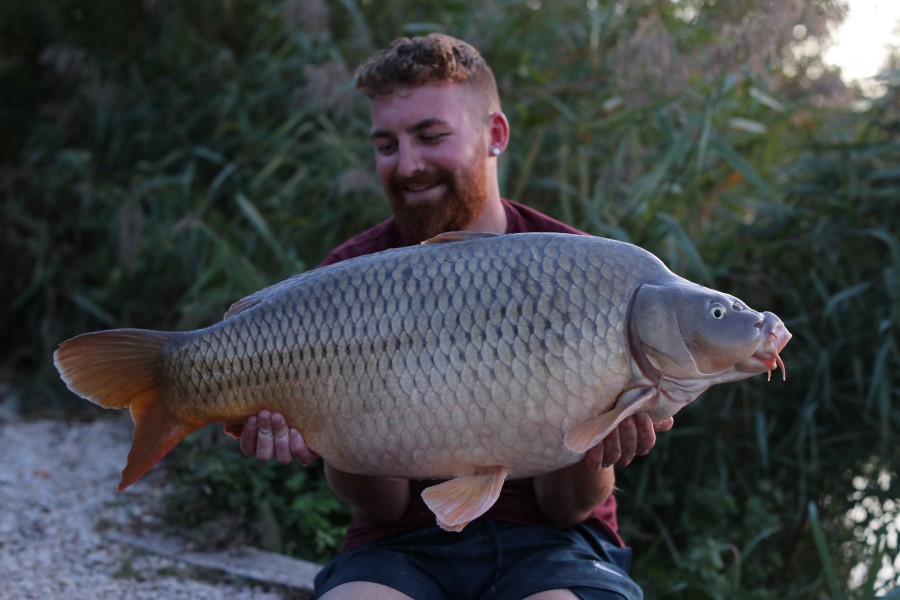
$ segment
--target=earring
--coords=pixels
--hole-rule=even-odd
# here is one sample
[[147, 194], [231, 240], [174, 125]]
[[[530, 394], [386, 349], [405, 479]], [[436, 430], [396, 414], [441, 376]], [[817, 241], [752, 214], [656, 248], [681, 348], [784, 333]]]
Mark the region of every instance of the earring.
[[501, 152], [500, 148], [496, 146], [491, 149], [491, 154], [496, 157], [497, 156], [499, 156]]

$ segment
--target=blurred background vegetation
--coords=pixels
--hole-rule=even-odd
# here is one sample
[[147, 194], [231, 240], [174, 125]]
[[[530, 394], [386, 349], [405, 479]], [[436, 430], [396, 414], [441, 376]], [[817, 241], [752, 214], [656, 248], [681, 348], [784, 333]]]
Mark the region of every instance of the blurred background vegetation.
[[[443, 31], [475, 43], [495, 69], [512, 127], [512, 146], [502, 159], [502, 192], [590, 232], [635, 242], [661, 256], [674, 271], [780, 315], [795, 335], [784, 354], [788, 381], [758, 379], [713, 389], [680, 416], [652, 454], [618, 473], [622, 533], [636, 551], [634, 574], [650, 598], [864, 598], [897, 593], [898, 541], [898, 466], [900, 462], [900, 104], [896, 53], [886, 66], [881, 95], [866, 99], [823, 62], [819, 50], [845, 9], [838, 0], [641, 1], [637, 0], [487, 0], [428, 3], [391, 0], [186, 1], [6, 0], [0, 6], [0, 273], [0, 385], [8, 402], [21, 412], [95, 417], [100, 412], [64, 391], [50, 358], [57, 342], [83, 331], [122, 326], [185, 330], [216, 322], [234, 299], [314, 265], [337, 243], [387, 216], [369, 148], [367, 105], [352, 88], [354, 65], [398, 36]], [[321, 561], [336, 551], [349, 513], [328, 492], [318, 469], [264, 465], [242, 457], [231, 439], [211, 430], [193, 435], [170, 459], [172, 520], [206, 543], [239, 540]]]

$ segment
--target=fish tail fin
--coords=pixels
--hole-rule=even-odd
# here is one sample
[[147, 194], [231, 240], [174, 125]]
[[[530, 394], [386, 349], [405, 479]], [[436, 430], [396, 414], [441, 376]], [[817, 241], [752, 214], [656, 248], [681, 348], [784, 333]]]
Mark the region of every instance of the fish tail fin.
[[134, 422], [132, 446], [117, 490], [122, 491], [138, 480], [181, 441], [186, 436], [200, 427], [200, 426], [179, 422], [163, 401], [156, 388], [155, 392], [142, 395], [130, 406], [131, 415]]
[[163, 345], [181, 333], [131, 329], [120, 329], [84, 334], [63, 342], [54, 354], [54, 363], [63, 380], [72, 392], [102, 407], [114, 409], [129, 408], [134, 424], [132, 447], [118, 489], [123, 490], [139, 479], [182, 439], [201, 425], [180, 422], [167, 406], [159, 381], [157, 366]]

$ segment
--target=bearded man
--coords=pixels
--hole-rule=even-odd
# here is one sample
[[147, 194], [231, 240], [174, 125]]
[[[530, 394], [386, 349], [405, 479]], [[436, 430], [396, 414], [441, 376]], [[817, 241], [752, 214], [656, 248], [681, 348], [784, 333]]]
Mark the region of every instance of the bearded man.
[[[645, 413], [630, 417], [575, 465], [532, 478], [506, 482], [494, 507], [457, 534], [441, 530], [419, 495], [432, 482], [354, 475], [323, 465], [333, 492], [356, 509], [355, 521], [348, 531], [344, 550], [316, 579], [316, 597], [324, 600], [367, 599], [484, 598], [546, 600], [562, 599], [641, 598], [643, 593], [628, 575], [631, 554], [617, 532], [614, 465], [627, 466], [635, 456], [648, 453], [655, 443], [655, 432], [671, 429], [671, 419], [655, 427]], [[487, 63], [471, 45], [446, 35], [434, 34], [413, 39], [401, 38], [360, 66], [356, 74], [357, 87], [371, 100], [371, 135], [377, 171], [394, 216], [340, 245], [325, 258], [324, 265], [387, 249], [416, 244], [445, 231], [476, 231], [500, 233], [544, 232], [583, 233], [532, 209], [500, 196], [497, 161], [509, 144], [510, 128], [501, 106], [495, 79]], [[287, 463], [297, 460], [305, 464], [318, 457], [280, 414], [264, 411], [244, 423], [240, 446], [245, 455]]]

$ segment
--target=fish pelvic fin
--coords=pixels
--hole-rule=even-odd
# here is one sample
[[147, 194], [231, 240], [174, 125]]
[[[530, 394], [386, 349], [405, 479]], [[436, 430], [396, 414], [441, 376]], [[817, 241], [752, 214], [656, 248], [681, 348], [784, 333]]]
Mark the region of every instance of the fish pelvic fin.
[[638, 412], [650, 411], [658, 394], [658, 390], [654, 387], [646, 387], [644, 388], [633, 388], [622, 393], [617, 399], [616, 404], [611, 410], [591, 418], [575, 427], [565, 435], [564, 442], [567, 449], [576, 453], [584, 453], [599, 443], [617, 427], [623, 421], [628, 417]]
[[117, 409], [129, 408], [134, 424], [132, 447], [118, 489], [123, 490], [135, 482], [189, 433], [199, 428], [198, 424], [180, 423], [167, 406], [159, 383], [157, 366], [163, 346], [180, 333], [132, 329], [118, 329], [84, 334], [63, 342], [54, 354], [54, 363], [67, 387], [74, 393], [104, 408]]
[[460, 477], [426, 488], [421, 495], [427, 506], [437, 516], [437, 523], [443, 530], [456, 532], [461, 531], [469, 523], [485, 513], [497, 500], [507, 475], [507, 470], [499, 466], [483, 473]]

